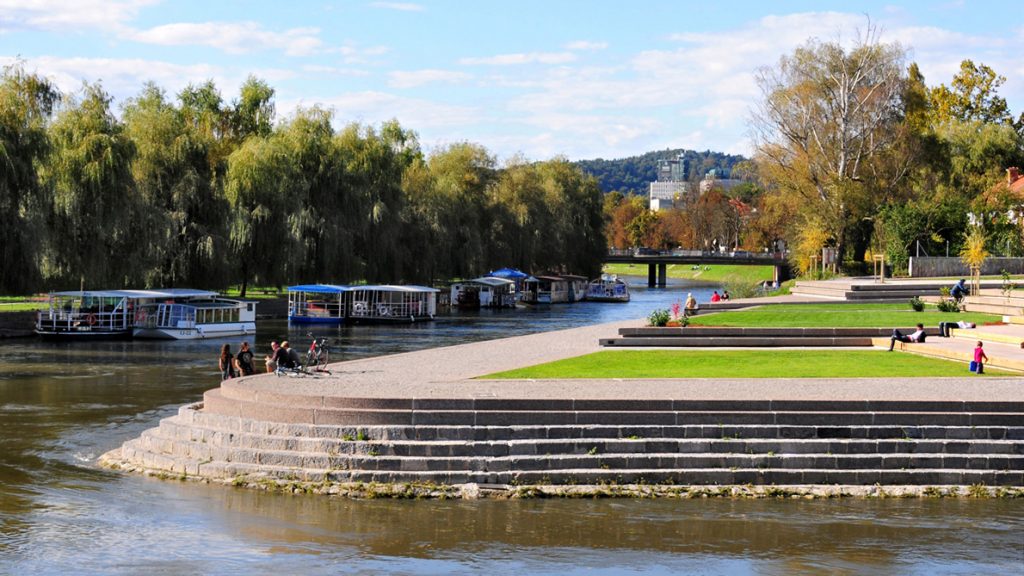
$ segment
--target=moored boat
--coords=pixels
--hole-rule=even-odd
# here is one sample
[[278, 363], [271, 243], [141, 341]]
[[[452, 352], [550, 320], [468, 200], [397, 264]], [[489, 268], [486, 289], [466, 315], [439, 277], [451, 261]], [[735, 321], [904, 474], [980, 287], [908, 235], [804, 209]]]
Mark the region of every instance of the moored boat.
[[149, 291], [133, 290], [82, 290], [76, 291], [53, 292], [48, 295], [48, 307], [37, 314], [35, 332], [46, 338], [92, 339], [130, 337], [132, 333], [134, 308], [139, 301], [149, 297]]
[[326, 284], [295, 285], [288, 287], [288, 320], [293, 323], [339, 324], [343, 322], [346, 310], [344, 294], [351, 289], [345, 286]]
[[524, 286], [522, 302], [529, 304], [542, 304], [565, 303], [569, 302], [569, 291], [568, 282], [562, 278], [557, 276], [532, 276], [524, 280]]
[[137, 304], [135, 308], [133, 336], [140, 338], [171, 339], [200, 339], [255, 334], [255, 302], [222, 298], [215, 292], [187, 289], [146, 290], [153, 295], [149, 301]]
[[603, 302], [618, 302], [623, 303], [631, 301], [628, 286], [615, 275], [604, 274], [599, 278], [594, 280], [589, 284], [586, 295], [586, 299], [590, 301]]
[[461, 309], [498, 308], [515, 308], [515, 282], [508, 279], [493, 277], [481, 277], [456, 283], [451, 286], [451, 304]]
[[387, 323], [414, 322], [434, 319], [436, 312], [438, 289], [428, 287], [409, 285], [357, 285], [348, 287], [345, 293], [346, 319], [358, 323], [372, 322]]

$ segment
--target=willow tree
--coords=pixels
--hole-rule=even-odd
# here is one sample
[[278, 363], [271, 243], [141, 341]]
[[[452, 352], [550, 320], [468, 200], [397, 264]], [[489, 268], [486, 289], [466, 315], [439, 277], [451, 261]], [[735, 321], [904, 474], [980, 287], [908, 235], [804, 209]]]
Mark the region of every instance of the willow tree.
[[414, 255], [410, 247], [402, 246], [400, 242], [404, 201], [402, 186], [403, 173], [421, 153], [415, 134], [402, 128], [396, 120], [383, 123], [379, 130], [355, 124], [349, 126], [339, 134], [337, 141], [351, 186], [362, 193], [360, 198], [354, 199], [363, 218], [355, 243], [351, 248], [362, 264], [363, 278], [369, 281], [396, 281], [401, 279], [404, 266]]
[[137, 264], [141, 247], [137, 241], [142, 231], [130, 167], [135, 147], [110, 109], [111, 99], [99, 84], [85, 85], [80, 98], [70, 98], [49, 131], [53, 149], [45, 164], [45, 181], [52, 191], [51, 235], [44, 263], [44, 275], [57, 281], [103, 287], [134, 285], [140, 281], [140, 269]]
[[44, 216], [41, 189], [36, 166], [48, 155], [49, 147], [46, 125], [60, 94], [49, 81], [35, 74], [26, 73], [20, 64], [4, 67], [0, 82], [0, 212], [3, 216], [3, 224], [0, 228], [0, 292], [20, 292], [34, 288], [38, 275], [38, 251], [42, 238]]
[[294, 195], [299, 188], [296, 184], [301, 178], [287, 141], [278, 135], [269, 138], [253, 137], [247, 139], [228, 159], [225, 192], [231, 207], [230, 220], [230, 238], [232, 253], [225, 265], [233, 268], [241, 282], [241, 295], [245, 295], [250, 281], [278, 285], [289, 281], [298, 266], [298, 258], [288, 226], [288, 217]]
[[[505, 254], [505, 264], [525, 270], [537, 270], [548, 263], [541, 253], [555, 249], [547, 240], [551, 225], [551, 214], [544, 200], [544, 191], [538, 169], [519, 156], [510, 159], [500, 173], [490, 192], [491, 232], [489, 236], [497, 254]], [[492, 260], [492, 265], [498, 265], [497, 261]]]
[[552, 230], [547, 233], [555, 248], [548, 252], [559, 259], [553, 265], [566, 272], [596, 276], [600, 271], [601, 262], [607, 251], [607, 245], [604, 238], [601, 191], [595, 179], [585, 174], [566, 159], [560, 157], [538, 164], [547, 202], [553, 215]]
[[757, 79], [763, 98], [751, 121], [755, 139], [757, 160], [761, 176], [769, 186], [799, 197], [801, 213], [807, 218], [820, 219], [828, 235], [843, 255], [849, 230], [877, 204], [877, 199], [905, 173], [905, 166], [898, 167], [897, 174], [882, 174], [886, 167], [885, 156], [898, 148], [904, 133], [901, 129], [905, 50], [898, 44], [879, 43], [876, 30], [870, 28], [848, 48], [837, 42], [810, 41], [790, 54], [782, 57], [777, 65], [759, 69]]
[[292, 118], [279, 127], [276, 136], [282, 140], [295, 165], [291, 195], [288, 199], [288, 229], [296, 248], [296, 274], [292, 281], [310, 282], [352, 278], [356, 271], [352, 249], [356, 231], [352, 222], [358, 219], [351, 213], [359, 208], [359, 201], [347, 183], [343, 158], [335, 140], [331, 112], [317, 107], [297, 110]]
[[167, 100], [163, 90], [149, 83], [140, 94], [126, 103], [123, 115], [127, 134], [135, 144], [137, 153], [132, 163], [132, 173], [144, 209], [139, 217], [144, 224], [143, 234], [138, 240], [144, 247], [145, 283], [150, 286], [178, 286], [182, 285], [219, 286], [227, 282], [229, 270], [222, 263], [226, 248], [226, 236], [229, 212], [227, 202], [216, 188], [209, 160], [209, 140], [186, 121], [183, 111]]

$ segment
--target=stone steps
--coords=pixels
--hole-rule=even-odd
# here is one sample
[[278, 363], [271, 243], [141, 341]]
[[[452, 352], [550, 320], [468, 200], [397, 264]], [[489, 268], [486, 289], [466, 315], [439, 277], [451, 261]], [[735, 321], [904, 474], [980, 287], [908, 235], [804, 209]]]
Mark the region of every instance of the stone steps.
[[[600, 339], [600, 345], [607, 347], [694, 347], [699, 348], [724, 347], [872, 347], [872, 337], [890, 336], [893, 330], [887, 328], [765, 328], [723, 327], [706, 327], [696, 326], [681, 328], [659, 328], [655, 327], [637, 328], [624, 328], [619, 330], [620, 337]], [[931, 337], [938, 334], [938, 328], [930, 328], [926, 331]], [[904, 333], [911, 333], [916, 328], [901, 328]]]
[[965, 299], [961, 306], [962, 310], [966, 312], [974, 312], [991, 314], [1003, 316], [1022, 316], [1022, 308], [1000, 304], [988, 304], [975, 302]]
[[1008, 344], [1019, 348], [1024, 341], [1024, 330], [1020, 329], [1016, 330], [1001, 330], [997, 331], [999, 327], [982, 326], [975, 329], [951, 329], [951, 336], [953, 338], [974, 342], [981, 341], [988, 343]]
[[[256, 420], [220, 413], [199, 405], [187, 406], [120, 448], [120, 459], [148, 469], [238, 482], [413, 482], [447, 484], [587, 484], [617, 482], [666, 482], [695, 485], [824, 483], [855, 484], [955, 484], [1024, 485], [1024, 403], [992, 401], [756, 401], [473, 399], [411, 399], [331, 398], [338, 412], [357, 413], [356, 421], [337, 424]], [[379, 411], [410, 414], [409, 423], [365, 425], [365, 414]], [[423, 423], [419, 420], [478, 420], [490, 413], [504, 413], [503, 423], [489, 425], [443, 422]], [[545, 423], [523, 416], [527, 409], [562, 408], [536, 411]], [[242, 402], [223, 394], [207, 394], [224, 402]], [[243, 389], [221, 391], [245, 398]], [[469, 410], [435, 410], [446, 405]], [[273, 394], [274, 401], [281, 402], [283, 394]]]

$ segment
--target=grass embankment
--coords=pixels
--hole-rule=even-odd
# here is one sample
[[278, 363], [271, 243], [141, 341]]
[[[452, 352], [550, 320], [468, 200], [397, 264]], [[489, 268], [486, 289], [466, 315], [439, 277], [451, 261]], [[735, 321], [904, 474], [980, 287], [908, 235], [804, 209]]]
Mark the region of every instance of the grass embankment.
[[[925, 377], [965, 377], [970, 375], [964, 363], [913, 355], [874, 350], [650, 350], [646, 351], [604, 351], [549, 363], [488, 375], [484, 379], [661, 378], [854, 378], [873, 377], [896, 378]], [[997, 370], [986, 370], [986, 375], [1009, 375]]]
[[45, 309], [47, 305], [45, 296], [34, 295], [30, 296], [4, 296], [0, 297], [0, 313], [7, 312], [14, 312], [33, 311]]
[[[667, 265], [667, 274], [669, 278], [683, 279], [713, 283], [722, 283], [728, 281], [751, 284], [756, 284], [773, 278], [773, 267], [765, 265], [721, 265], [715, 264], [699, 266], [697, 270], [692, 269], [694, 265], [679, 264]], [[603, 269], [604, 273], [621, 275], [648, 276], [648, 264], [606, 264]]]
[[1002, 318], [995, 315], [979, 313], [943, 313], [930, 306], [921, 312], [912, 311], [908, 304], [892, 303], [830, 304], [815, 304], [771, 305], [745, 310], [701, 314], [690, 319], [691, 326], [762, 327], [912, 327], [918, 323], [933, 327], [944, 321], [965, 321], [979, 324], [999, 322]]

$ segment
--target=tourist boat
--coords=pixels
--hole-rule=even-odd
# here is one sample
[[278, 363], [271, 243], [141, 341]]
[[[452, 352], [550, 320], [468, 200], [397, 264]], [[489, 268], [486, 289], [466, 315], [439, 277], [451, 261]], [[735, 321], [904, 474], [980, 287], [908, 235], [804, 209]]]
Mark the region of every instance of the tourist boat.
[[574, 302], [584, 301], [587, 293], [589, 281], [587, 277], [574, 275], [563, 274], [559, 276], [567, 281], [568, 287], [568, 302]]
[[135, 305], [133, 335], [138, 338], [175, 339], [180, 340], [214, 338], [255, 334], [255, 302], [221, 298], [216, 292], [188, 289], [145, 290], [151, 295], [147, 301]]
[[492, 277], [510, 280], [514, 282], [514, 288], [517, 301], [521, 300], [524, 292], [524, 281], [531, 276], [517, 269], [507, 267], [492, 271], [487, 276]]
[[358, 285], [346, 287], [345, 302], [347, 310], [346, 319], [357, 323], [372, 322], [413, 322], [433, 319], [436, 313], [437, 295], [440, 291], [429, 287], [409, 285]]
[[451, 304], [461, 309], [497, 308], [515, 308], [515, 281], [494, 277], [480, 277], [451, 285]]
[[288, 318], [290, 323], [327, 324], [341, 324], [344, 320], [346, 310], [344, 300], [344, 295], [350, 288], [345, 286], [326, 284], [312, 284], [292, 286], [288, 287]]
[[48, 294], [48, 307], [37, 314], [35, 333], [47, 338], [71, 338], [78, 339], [131, 337], [133, 328], [133, 315], [136, 304], [141, 300], [152, 297], [150, 291], [134, 290], [110, 290], [88, 291], [87, 290], [55, 292]]
[[628, 286], [615, 275], [609, 275], [605, 274], [590, 283], [586, 294], [586, 299], [590, 301], [603, 302], [620, 302], [624, 303], [630, 301], [630, 297]]
[[524, 289], [522, 298], [522, 302], [529, 304], [544, 304], [565, 303], [569, 302], [569, 291], [568, 282], [562, 278], [557, 276], [532, 276], [524, 280]]

